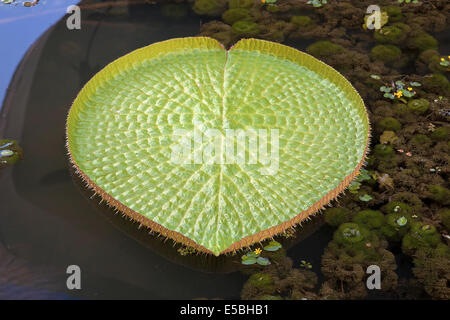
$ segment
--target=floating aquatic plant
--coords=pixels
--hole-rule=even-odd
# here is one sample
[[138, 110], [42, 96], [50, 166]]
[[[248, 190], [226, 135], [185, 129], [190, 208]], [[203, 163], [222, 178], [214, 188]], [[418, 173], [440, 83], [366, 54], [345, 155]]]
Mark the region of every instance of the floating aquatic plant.
[[407, 4], [412, 3], [416, 4], [419, 3], [419, 0], [397, 0], [399, 4], [405, 3]]
[[411, 98], [416, 95], [416, 91], [414, 91], [414, 87], [418, 87], [421, 86], [421, 83], [413, 81], [408, 83], [406, 83], [401, 80], [393, 81], [390, 84], [386, 84], [380, 87], [380, 91], [384, 93], [384, 97], [392, 100], [397, 99], [403, 102], [403, 103], [407, 103], [407, 100], [404, 98]]
[[264, 247], [264, 250], [269, 251], [275, 251], [279, 250], [282, 246], [279, 242], [275, 241], [271, 241], [268, 245]]
[[1, 168], [14, 164], [19, 160], [23, 158], [23, 151], [22, 149], [15, 140], [11, 140], [3, 139], [4, 140], [0, 140], [0, 168]]
[[310, 4], [314, 6], [315, 7], [320, 7], [326, 4], [327, 4], [327, 0], [308, 0], [307, 4]]
[[[363, 101], [348, 81], [335, 70], [309, 55], [280, 44], [254, 39], [241, 40], [228, 52], [214, 39], [202, 37], [166, 40], [137, 50], [111, 63], [86, 84], [74, 102], [67, 119], [67, 144], [71, 160], [78, 173], [90, 187], [111, 205], [138, 222], [165, 236], [201, 251], [217, 255], [239, 249], [281, 233], [315, 213], [344, 190], [358, 173], [364, 162], [369, 136], [369, 124]], [[279, 130], [279, 147], [268, 145], [269, 150], [278, 150], [276, 171], [271, 171], [270, 163], [179, 163], [171, 160], [171, 151], [181, 143], [173, 137], [177, 129], [202, 130], [213, 127], [221, 130], [254, 128], [264, 130], [273, 128]], [[250, 263], [257, 258], [248, 255], [243, 263]], [[193, 159], [192, 149], [186, 159]], [[203, 141], [200, 149], [209, 145]]]
[[312, 264], [308, 262], [305, 260], [301, 260], [300, 268], [301, 267], [306, 269], [310, 269], [312, 268]]

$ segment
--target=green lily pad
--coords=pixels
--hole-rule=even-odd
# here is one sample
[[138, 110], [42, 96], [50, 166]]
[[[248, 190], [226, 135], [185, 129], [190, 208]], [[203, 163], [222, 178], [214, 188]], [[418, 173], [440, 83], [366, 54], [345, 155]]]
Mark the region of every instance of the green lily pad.
[[[253, 39], [241, 40], [228, 52], [214, 39], [201, 37], [168, 40], [139, 49], [116, 60], [95, 75], [80, 92], [70, 110], [67, 122], [67, 144], [71, 160], [81, 177], [107, 202], [138, 222], [165, 236], [202, 251], [217, 255], [239, 249], [271, 237], [300, 222], [327, 204], [346, 188], [359, 171], [364, 161], [369, 137], [369, 124], [363, 101], [348, 81], [335, 70], [310, 55], [277, 43]], [[244, 143], [231, 139], [233, 147], [242, 151], [225, 160], [224, 147], [208, 153], [213, 141], [225, 146], [230, 130], [248, 134]], [[256, 130], [259, 144], [258, 152], [245, 147]], [[190, 146], [187, 153], [177, 152]]]
[[271, 264], [270, 260], [267, 258], [262, 257], [258, 257], [256, 260], [256, 261], [259, 265], [266, 266]]
[[264, 247], [264, 250], [269, 251], [275, 251], [279, 250], [282, 246], [279, 242], [275, 241], [271, 241], [268, 245]]

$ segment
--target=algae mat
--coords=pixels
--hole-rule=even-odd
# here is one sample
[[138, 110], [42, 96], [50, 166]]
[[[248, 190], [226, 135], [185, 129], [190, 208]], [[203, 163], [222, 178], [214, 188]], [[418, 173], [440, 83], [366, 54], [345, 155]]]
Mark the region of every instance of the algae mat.
[[275, 235], [300, 222], [327, 204], [346, 188], [361, 168], [367, 151], [370, 128], [363, 101], [348, 81], [334, 69], [307, 54], [280, 44], [254, 39], [243, 39], [227, 52], [214, 38], [193, 37], [163, 41], [134, 51], [112, 62], [91, 79], [80, 92], [70, 110], [67, 122], [67, 142], [70, 158], [77, 171], [90, 187], [111, 205], [138, 222], [165, 236], [215, 255], [236, 250]]

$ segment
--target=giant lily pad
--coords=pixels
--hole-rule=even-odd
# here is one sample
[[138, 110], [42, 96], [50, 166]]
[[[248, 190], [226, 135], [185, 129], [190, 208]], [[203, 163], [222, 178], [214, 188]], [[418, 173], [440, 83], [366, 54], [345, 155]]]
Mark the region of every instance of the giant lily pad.
[[[163, 41], [137, 50], [114, 61], [93, 77], [79, 93], [69, 113], [67, 124], [67, 144], [71, 160], [81, 177], [110, 204], [138, 222], [165, 236], [215, 255], [232, 251], [273, 236], [300, 222], [327, 204], [346, 188], [359, 171], [365, 158], [369, 136], [369, 124], [363, 101], [348, 81], [335, 70], [313, 57], [292, 48], [275, 43], [253, 39], [241, 40], [227, 52], [215, 39], [196, 37]], [[228, 161], [204, 161], [212, 158], [197, 158], [198, 150], [205, 151], [213, 139], [195, 140], [195, 132], [205, 134], [210, 128], [219, 132], [220, 147], [226, 144], [226, 133], [231, 129], [241, 132], [258, 132], [258, 142], [266, 142], [267, 153], [274, 156], [270, 162], [250, 157], [251, 149], [244, 146], [251, 140], [237, 140], [235, 147], [245, 151]], [[194, 141], [185, 140], [185, 146], [193, 144], [191, 153], [184, 153], [184, 161], [174, 161], [173, 152], [182, 144], [174, 138], [181, 128], [188, 138], [194, 132]], [[209, 154], [224, 159], [223, 149]]]

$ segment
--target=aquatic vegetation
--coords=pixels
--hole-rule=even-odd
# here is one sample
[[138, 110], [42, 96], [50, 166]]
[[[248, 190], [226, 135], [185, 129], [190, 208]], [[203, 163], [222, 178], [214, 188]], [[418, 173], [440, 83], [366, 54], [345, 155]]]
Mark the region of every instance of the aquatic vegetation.
[[351, 218], [349, 210], [345, 208], [333, 207], [335, 208], [328, 208], [325, 212], [325, 222], [329, 225], [335, 228], [339, 227], [342, 224], [350, 221]]
[[368, 202], [372, 200], [373, 199], [370, 195], [366, 194], [359, 196], [359, 199], [364, 202]]
[[423, 286], [426, 292], [434, 299], [450, 300], [450, 251], [449, 247], [443, 244], [439, 244], [436, 249], [424, 248], [417, 251], [414, 257], [414, 265], [413, 272], [416, 277]]
[[429, 34], [424, 32], [414, 37], [411, 37], [408, 41], [408, 47], [419, 51], [432, 50], [436, 50], [438, 47], [438, 43], [436, 39]]
[[416, 4], [420, 2], [419, 0], [397, 0], [399, 4], [405, 3], [406, 4], [411, 3]]
[[234, 33], [240, 36], [246, 35], [248, 36], [252, 36], [257, 35], [260, 31], [260, 29], [257, 23], [250, 21], [241, 20], [236, 22], [232, 25], [232, 29]]
[[269, 251], [276, 251], [280, 249], [282, 247], [280, 243], [276, 241], [270, 241], [272, 242], [268, 242], [270, 243], [264, 247], [264, 250]]
[[414, 97], [416, 94], [413, 87], [420, 87], [422, 84], [418, 82], [414, 81], [408, 83], [401, 80], [398, 80], [390, 83], [390, 85], [386, 84], [380, 87], [380, 91], [384, 93], [384, 97], [392, 100], [397, 99], [404, 103], [408, 103], [407, 99]]
[[200, 15], [204, 15], [215, 16], [220, 14], [223, 9], [223, 4], [218, 0], [195, 0], [194, 4], [192, 8], [194, 12]]
[[444, 205], [449, 205], [450, 203], [450, 191], [449, 189], [439, 185], [430, 185], [428, 189], [429, 194], [431, 199]]
[[374, 154], [376, 158], [383, 159], [388, 159], [394, 156], [395, 155], [395, 151], [394, 150], [391, 146], [383, 144], [378, 144], [374, 147], [373, 151], [373, 155]]
[[249, 10], [242, 8], [237, 8], [233, 9], [230, 9], [224, 12], [222, 16], [222, 20], [226, 23], [231, 25], [238, 21], [243, 20], [251, 20], [252, 18], [250, 14]]
[[378, 46], [373, 47], [370, 53], [371, 58], [374, 60], [378, 60], [389, 64], [398, 61], [398, 59], [402, 56], [402, 52], [401, 49], [393, 45], [376, 45]]
[[310, 269], [312, 268], [312, 264], [310, 263], [305, 260], [301, 260], [300, 268], [301, 266], [301, 268]]
[[[342, 192], [357, 174], [364, 161], [369, 132], [369, 125], [363, 102], [351, 85], [334, 70], [312, 57], [294, 49], [271, 42], [252, 39], [242, 40], [227, 51], [214, 39], [202, 37], [163, 41], [138, 50], [117, 60], [104, 69], [83, 88], [70, 110], [67, 125], [68, 149], [78, 174], [106, 201], [140, 223], [165, 236], [201, 251], [217, 255], [234, 251], [279, 234], [316, 212]], [[177, 141], [170, 140], [174, 129], [188, 124], [192, 126], [194, 114], [207, 113], [212, 120], [220, 111], [211, 112], [209, 108], [222, 108], [221, 100], [225, 101], [225, 118], [246, 127], [258, 118], [258, 125], [270, 127], [283, 120], [282, 110], [297, 110], [298, 121], [290, 125], [286, 122], [279, 130], [280, 139], [286, 134], [284, 130], [303, 130], [309, 116], [315, 116], [314, 142], [326, 135], [326, 145], [332, 144], [334, 152], [304, 143], [290, 151], [291, 144], [279, 146], [284, 155], [276, 168], [259, 164], [249, 165], [245, 172], [239, 164], [218, 164], [202, 166], [194, 163], [181, 163], [171, 160], [170, 147], [178, 147]], [[282, 103], [256, 98], [257, 110], [240, 109], [239, 99], [249, 93], [256, 97], [274, 83], [274, 78], [283, 73], [286, 79], [298, 79], [281, 85], [278, 78], [273, 98], [279, 97], [279, 90], [292, 90], [305, 93], [305, 99], [314, 92], [314, 99], [299, 105], [297, 100], [284, 97]], [[283, 166], [284, 161], [301, 162], [297, 157], [309, 157], [310, 153], [321, 156], [321, 161], [327, 160], [334, 173], [332, 177], [319, 175], [319, 181], [305, 184], [303, 174], [309, 172], [306, 168], [293, 173], [289, 166]], [[127, 103], [114, 103], [115, 107], [105, 108], [105, 95], [111, 99], [116, 98], [117, 86], [124, 82], [131, 84], [119, 96], [129, 99]], [[185, 74], [183, 87], [161, 78], [161, 74]], [[290, 187], [282, 189], [283, 198], [272, 192], [280, 187], [272, 175], [282, 175]], [[142, 112], [150, 114], [162, 108], [168, 110], [164, 120], [154, 117], [141, 117]], [[198, 80], [209, 84], [201, 87], [188, 76], [194, 72], [208, 76]], [[110, 134], [113, 127], [115, 131], [127, 128], [127, 140]], [[328, 121], [332, 113], [334, 120], [344, 119], [336, 129]], [[149, 128], [155, 131], [151, 139], [139, 139], [143, 135], [148, 135]], [[135, 95], [135, 88], [142, 88], [145, 96]], [[116, 174], [132, 177], [126, 180], [115, 179]], [[341, 177], [343, 181], [336, 190], [336, 177]], [[143, 83], [137, 74], [143, 74], [149, 81]], [[211, 124], [210, 120], [199, 118], [206, 126]], [[176, 108], [183, 109], [185, 115], [179, 116]], [[254, 65], [265, 65], [264, 70], [258, 70]], [[346, 110], [353, 110], [350, 122]], [[206, 227], [205, 214], [212, 223]], [[133, 60], [133, 76], [128, 72]], [[323, 110], [322, 116], [310, 110]], [[310, 75], [313, 80], [303, 77], [304, 73]], [[97, 91], [100, 79], [102, 89]], [[310, 91], [317, 86], [323, 89]], [[256, 82], [250, 80], [253, 73]], [[115, 78], [119, 71], [121, 79]], [[338, 79], [339, 86], [332, 83]], [[187, 87], [190, 95], [184, 94]], [[340, 135], [343, 127], [346, 134]], [[309, 82], [305, 92], [305, 82]]]
[[307, 27], [313, 25], [314, 25], [314, 21], [308, 16], [303, 16], [297, 15], [299, 16], [295, 16], [291, 17], [290, 22], [301, 28]]
[[326, 4], [327, 4], [327, 0], [308, 0], [307, 3], [307, 4], [311, 4], [314, 7], [321, 7]]
[[370, 230], [376, 230], [374, 231], [381, 229], [385, 222], [385, 217], [382, 212], [381, 212], [377, 210], [364, 210], [359, 212], [354, 216], [354, 217], [352, 221], [357, 224], [365, 227]]
[[254, 0], [230, 0], [229, 3], [229, 7], [230, 9], [239, 8], [244, 8], [248, 9], [252, 7], [255, 2]]
[[438, 216], [439, 215], [441, 222], [447, 230], [448, 231], [450, 232], [450, 209], [442, 209], [437, 212]]
[[385, 131], [391, 131], [395, 132], [401, 129], [402, 128], [402, 124], [396, 119], [392, 117], [385, 117], [377, 123], [377, 127], [380, 131], [384, 132]]
[[394, 131], [386, 130], [387, 131], [383, 131], [382, 135], [380, 137], [380, 143], [383, 144], [393, 144], [396, 140], [397, 142], [398, 138], [395, 133]]
[[306, 51], [310, 54], [317, 57], [325, 57], [341, 53], [344, 51], [344, 48], [340, 45], [327, 41], [319, 41], [312, 44], [306, 48]]
[[415, 114], [422, 114], [426, 112], [429, 109], [430, 103], [428, 100], [424, 99], [413, 99], [408, 102], [408, 109], [412, 111]]
[[403, 17], [402, 10], [400, 7], [396, 6], [387, 6], [382, 8], [387, 13], [388, 19], [391, 22], [398, 22], [403, 20]]
[[413, 255], [418, 249], [427, 248], [436, 248], [439, 243], [441, 243], [440, 239], [441, 237], [434, 226], [418, 222], [413, 224], [412, 225], [410, 231], [403, 237], [402, 242], [402, 251], [409, 255]]
[[374, 32], [374, 36], [377, 41], [381, 43], [386, 44], [396, 45], [406, 40], [407, 36], [406, 32], [401, 28], [397, 26], [386, 26], [381, 29], [377, 31]]
[[22, 148], [18, 145], [17, 141], [13, 140], [2, 139], [1, 141], [0, 139], [0, 169], [14, 164], [18, 161], [23, 158], [23, 152]]
[[450, 90], [450, 85], [449, 81], [445, 75], [439, 73], [435, 73], [428, 76], [424, 77], [423, 82], [424, 87], [428, 90], [440, 94], [449, 90]]
[[437, 128], [431, 133], [430, 137], [434, 140], [439, 141], [445, 141], [450, 139], [450, 127], [444, 126], [442, 127]]

